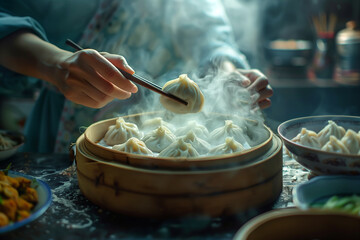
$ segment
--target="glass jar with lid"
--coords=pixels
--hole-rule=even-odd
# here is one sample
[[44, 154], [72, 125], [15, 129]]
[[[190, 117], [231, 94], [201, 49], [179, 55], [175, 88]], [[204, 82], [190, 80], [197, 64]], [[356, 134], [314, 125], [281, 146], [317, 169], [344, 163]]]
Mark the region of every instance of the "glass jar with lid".
[[338, 32], [336, 39], [337, 53], [337, 60], [336, 73], [335, 80], [341, 84], [360, 85], [360, 30], [357, 30], [355, 21], [350, 21], [346, 23], [346, 28]]

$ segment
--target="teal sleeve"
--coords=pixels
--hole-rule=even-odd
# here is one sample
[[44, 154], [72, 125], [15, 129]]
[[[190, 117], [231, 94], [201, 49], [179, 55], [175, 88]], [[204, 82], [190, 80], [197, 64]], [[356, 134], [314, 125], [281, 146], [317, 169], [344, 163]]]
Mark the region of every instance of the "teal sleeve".
[[32, 152], [49, 153], [54, 152], [55, 142], [56, 138], [62, 111], [64, 104], [64, 97], [61, 93], [57, 93], [52, 91], [47, 88], [43, 88], [40, 93], [40, 94], [30, 115], [26, 121], [25, 130], [25, 143], [20, 150], [23, 152]]
[[[5, 10], [0, 7], [0, 39], [1, 39], [19, 30], [23, 29], [27, 29], [33, 32], [41, 38], [47, 42], [47, 38], [44, 30], [41, 26], [37, 21], [30, 17], [24, 17], [14, 16], [9, 13]], [[16, 73], [5, 68], [0, 65], [0, 94], [7, 94], [9, 95], [20, 94], [25, 91], [38, 85], [38, 80]]]

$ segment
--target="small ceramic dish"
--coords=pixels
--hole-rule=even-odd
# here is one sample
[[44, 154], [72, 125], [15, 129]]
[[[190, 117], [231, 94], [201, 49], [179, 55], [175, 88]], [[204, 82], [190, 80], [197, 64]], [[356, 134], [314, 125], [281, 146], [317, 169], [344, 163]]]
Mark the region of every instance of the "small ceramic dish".
[[235, 235], [234, 240], [293, 240], [316, 239], [337, 240], [341, 239], [354, 240], [360, 239], [360, 218], [355, 216], [332, 211], [310, 210], [302, 210], [295, 208], [286, 208], [284, 209], [273, 210], [262, 214], [252, 219], [243, 225]]
[[8, 171], [8, 176], [15, 177], [23, 177], [32, 180], [31, 187], [36, 189], [38, 196], [38, 202], [34, 209], [32, 211], [31, 215], [27, 218], [21, 221], [19, 221], [3, 227], [0, 227], [0, 234], [1, 234], [12, 231], [21, 227], [33, 221], [39, 217], [48, 209], [50, 205], [52, 200], [52, 196], [50, 187], [44, 182], [40, 180], [30, 176], [17, 172], [12, 171]]
[[9, 138], [17, 143], [16, 145], [12, 147], [5, 150], [0, 150], [0, 161], [3, 160], [4, 160], [14, 155], [17, 151], [19, 147], [23, 145], [25, 140], [24, 135], [18, 132], [6, 130], [0, 130], [0, 134], [1, 134], [4, 136]]
[[279, 125], [278, 130], [279, 135], [284, 141], [286, 148], [291, 152], [294, 159], [317, 175], [334, 175], [343, 174], [360, 175], [360, 155], [350, 154], [345, 154], [332, 152], [328, 152], [305, 146], [291, 140], [299, 134], [302, 128], [318, 132], [326, 126], [329, 120], [333, 121], [338, 125], [343, 127], [346, 129], [351, 129], [357, 132], [360, 130], [360, 117], [335, 115], [325, 115], [323, 116], [317, 116], [298, 118], [289, 120]]
[[314, 205], [319, 204], [325, 203], [330, 197], [335, 196], [350, 196], [355, 194], [360, 196], [360, 176], [333, 175], [334, 176], [318, 176], [306, 182], [300, 184], [294, 187], [293, 192], [293, 201], [296, 206], [301, 209], [306, 210], [314, 207]]

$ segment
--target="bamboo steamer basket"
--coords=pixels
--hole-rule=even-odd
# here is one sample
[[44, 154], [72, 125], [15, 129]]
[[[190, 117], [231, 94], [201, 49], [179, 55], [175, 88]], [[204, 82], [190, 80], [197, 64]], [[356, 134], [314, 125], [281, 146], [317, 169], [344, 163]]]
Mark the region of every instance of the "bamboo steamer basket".
[[[188, 164], [186, 168], [179, 167], [180, 163], [172, 164], [175, 160], [167, 159], [145, 158], [133, 154], [120, 161], [111, 153], [106, 159], [102, 154], [94, 154], [87, 138], [93, 140], [104, 135], [108, 126], [115, 123], [113, 119], [96, 123], [92, 126], [106, 126], [102, 133], [93, 130], [94, 136], [90, 134], [86, 136], [86, 132], [78, 138], [76, 145], [76, 158], [78, 182], [81, 191], [89, 200], [103, 208], [122, 214], [138, 217], [159, 218], [166, 218], [196, 216], [203, 215], [211, 217], [224, 216], [238, 214], [267, 206], [275, 202], [282, 190], [282, 141], [276, 136], [271, 133], [271, 140], [261, 145], [266, 149], [260, 148], [261, 154], [251, 151], [247, 160], [246, 155], [238, 154], [239, 160], [235, 155], [228, 158], [227, 166], [220, 164], [221, 160], [214, 158], [207, 158], [207, 165], [196, 159], [190, 161], [181, 160], [180, 162]], [[145, 160], [159, 160], [161, 168], [148, 168], [157, 164], [143, 164]], [[140, 164], [134, 159], [141, 157]], [[199, 161], [202, 168], [197, 168]]]
[[[217, 168], [221, 166], [233, 166], [246, 161], [251, 161], [266, 153], [271, 148], [273, 135], [272, 131], [268, 127], [264, 126], [268, 132], [268, 138], [260, 144], [244, 151], [240, 153], [228, 154], [221, 157], [217, 156], [209, 156], [193, 158], [164, 158], [131, 154], [122, 152], [108, 148], [98, 144], [108, 130], [108, 127], [115, 124], [117, 118], [113, 118], [94, 123], [87, 128], [84, 134], [85, 139], [84, 143], [88, 151], [93, 154], [100, 157], [104, 160], [114, 161], [118, 161], [129, 165], [142, 167], [164, 169], [202, 169]], [[144, 116], [148, 116], [149, 118], [158, 116], [160, 112], [152, 112], [150, 113], [144, 113], [124, 116], [125, 121], [133, 122], [138, 124]], [[228, 119], [229, 115], [213, 114], [214, 118]], [[253, 120], [245, 120], [249, 122]]]

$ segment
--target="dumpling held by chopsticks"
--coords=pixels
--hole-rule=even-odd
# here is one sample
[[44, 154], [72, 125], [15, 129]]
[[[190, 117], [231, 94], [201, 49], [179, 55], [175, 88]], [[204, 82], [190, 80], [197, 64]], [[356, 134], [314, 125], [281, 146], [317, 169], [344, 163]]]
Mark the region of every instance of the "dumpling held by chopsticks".
[[182, 74], [176, 79], [168, 81], [163, 87], [163, 91], [170, 93], [188, 102], [188, 104], [186, 105], [181, 104], [169, 98], [164, 96], [160, 96], [160, 101], [163, 106], [168, 110], [180, 114], [191, 113], [195, 113], [201, 111], [204, 103], [204, 96], [199, 87], [196, 83], [187, 76], [187, 74]]

